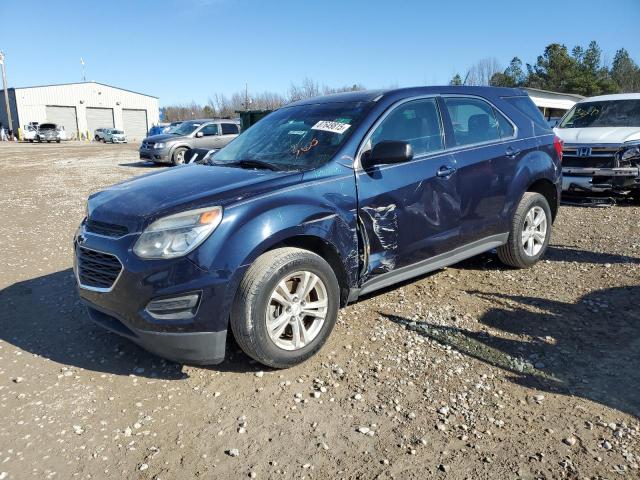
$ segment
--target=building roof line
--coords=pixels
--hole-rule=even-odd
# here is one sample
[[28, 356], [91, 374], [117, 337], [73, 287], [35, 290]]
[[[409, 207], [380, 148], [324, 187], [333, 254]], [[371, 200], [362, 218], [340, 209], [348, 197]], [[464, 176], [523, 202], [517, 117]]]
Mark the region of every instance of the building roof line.
[[74, 82], [54, 84], [41, 85], [20, 87], [11, 87], [7, 90], [19, 90], [33, 88], [40, 88], [61, 86], [78, 85], [91, 84], [95, 84], [104, 86], [136, 94], [158, 99], [159, 97], [119, 87], [116, 86], [94, 81], [89, 81], [85, 82]]
[[540, 89], [536, 88], [528, 87], [522, 87], [523, 90], [529, 91], [538, 92], [555, 96], [574, 97], [572, 98], [582, 99], [587, 98], [584, 96], [579, 94], [562, 92], [558, 92]]

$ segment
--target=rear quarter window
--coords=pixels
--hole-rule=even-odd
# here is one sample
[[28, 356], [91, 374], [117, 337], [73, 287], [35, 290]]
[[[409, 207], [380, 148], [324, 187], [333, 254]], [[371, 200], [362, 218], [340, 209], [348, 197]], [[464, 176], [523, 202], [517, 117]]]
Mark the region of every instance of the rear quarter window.
[[539, 127], [545, 130], [550, 130], [547, 120], [546, 122], [540, 111], [529, 96], [516, 96], [514, 97], [503, 97], [503, 99], [514, 107], [532, 121]]

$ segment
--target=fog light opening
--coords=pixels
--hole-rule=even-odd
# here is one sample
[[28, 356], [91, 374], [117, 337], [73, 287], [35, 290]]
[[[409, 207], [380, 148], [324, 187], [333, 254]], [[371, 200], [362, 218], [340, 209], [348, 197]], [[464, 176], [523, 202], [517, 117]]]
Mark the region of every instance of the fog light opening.
[[184, 295], [174, 297], [164, 298], [153, 300], [149, 302], [146, 308], [147, 313], [154, 318], [165, 320], [180, 320], [193, 318], [197, 312], [200, 298], [200, 293]]

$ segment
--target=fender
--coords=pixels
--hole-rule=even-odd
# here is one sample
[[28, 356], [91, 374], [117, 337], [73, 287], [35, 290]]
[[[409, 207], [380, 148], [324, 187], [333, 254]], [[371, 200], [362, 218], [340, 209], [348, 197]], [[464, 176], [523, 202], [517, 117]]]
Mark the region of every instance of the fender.
[[168, 158], [171, 160], [176, 149], [179, 148], [183, 147], [189, 149], [193, 148], [192, 146], [187, 143], [183, 141], [171, 146], [169, 151]]
[[523, 156], [519, 161], [515, 170], [514, 177], [510, 183], [506, 198], [509, 199], [505, 204], [502, 216], [504, 223], [503, 227], [506, 232], [509, 228], [509, 224], [514, 214], [520, 200], [529, 187], [538, 180], [543, 179], [549, 181], [553, 178], [553, 183], [557, 185], [561, 180], [561, 170], [554, 160], [548, 153], [541, 149], [537, 149]]
[[206, 248], [197, 248], [188, 257], [192, 262], [219, 278], [226, 278], [228, 282], [225, 303], [232, 301], [238, 285], [247, 269], [256, 258], [273, 247], [295, 237], [308, 237], [319, 240], [334, 250], [338, 256], [349, 287], [357, 285], [359, 264], [355, 181], [353, 175], [338, 174], [322, 178], [313, 177], [292, 188], [286, 188], [233, 204], [225, 208], [222, 222], [205, 243]]

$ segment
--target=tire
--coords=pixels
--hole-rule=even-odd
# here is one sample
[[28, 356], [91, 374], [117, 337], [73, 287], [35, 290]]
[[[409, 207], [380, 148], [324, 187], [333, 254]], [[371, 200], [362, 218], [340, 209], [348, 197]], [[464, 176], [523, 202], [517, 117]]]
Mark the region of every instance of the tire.
[[179, 165], [183, 165], [185, 162], [185, 154], [188, 148], [180, 147], [176, 148], [172, 155], [172, 163], [177, 166]]
[[96, 136], [95, 134], [94, 139], [96, 142], [100, 141], [100, 138], [97, 134]]
[[56, 143], [59, 143], [57, 144], [61, 143], [61, 141], [59, 138], [57, 141], [56, 139]]
[[[508, 242], [497, 249], [499, 259], [506, 265], [517, 268], [528, 268], [537, 263], [547, 250], [551, 236], [552, 224], [552, 216], [548, 202], [543, 195], [533, 192], [526, 192], [519, 203], [511, 223]], [[530, 234], [526, 235], [525, 228], [526, 226]], [[536, 226], [537, 219], [541, 222]], [[525, 244], [524, 234], [527, 236]], [[541, 228], [544, 223], [544, 232]]]
[[29, 139], [29, 143], [33, 143], [35, 141], [33, 139]]
[[[270, 251], [260, 256], [246, 272], [240, 284], [231, 312], [231, 328], [237, 342], [245, 353], [262, 364], [275, 368], [287, 368], [305, 361], [319, 351], [332, 331], [336, 321], [340, 298], [338, 281], [331, 267], [322, 257], [309, 251], [297, 248], [285, 247]], [[282, 303], [274, 299], [276, 295], [284, 300], [285, 296], [279, 284], [297, 274], [302, 279], [316, 277], [316, 282], [305, 297], [296, 301], [296, 289], [305, 282], [285, 284], [289, 291], [291, 302]], [[306, 300], [316, 303], [320, 308], [309, 309], [325, 316], [323, 320], [316, 315], [306, 315], [300, 309], [311, 304], [301, 301]], [[279, 329], [282, 333], [270, 334], [267, 325], [268, 318], [285, 327]], [[295, 335], [295, 327], [299, 333], [303, 327], [305, 335]], [[284, 307], [285, 303], [292, 306], [288, 310]], [[281, 317], [286, 321], [276, 322]], [[308, 340], [302, 340], [308, 334]]]

